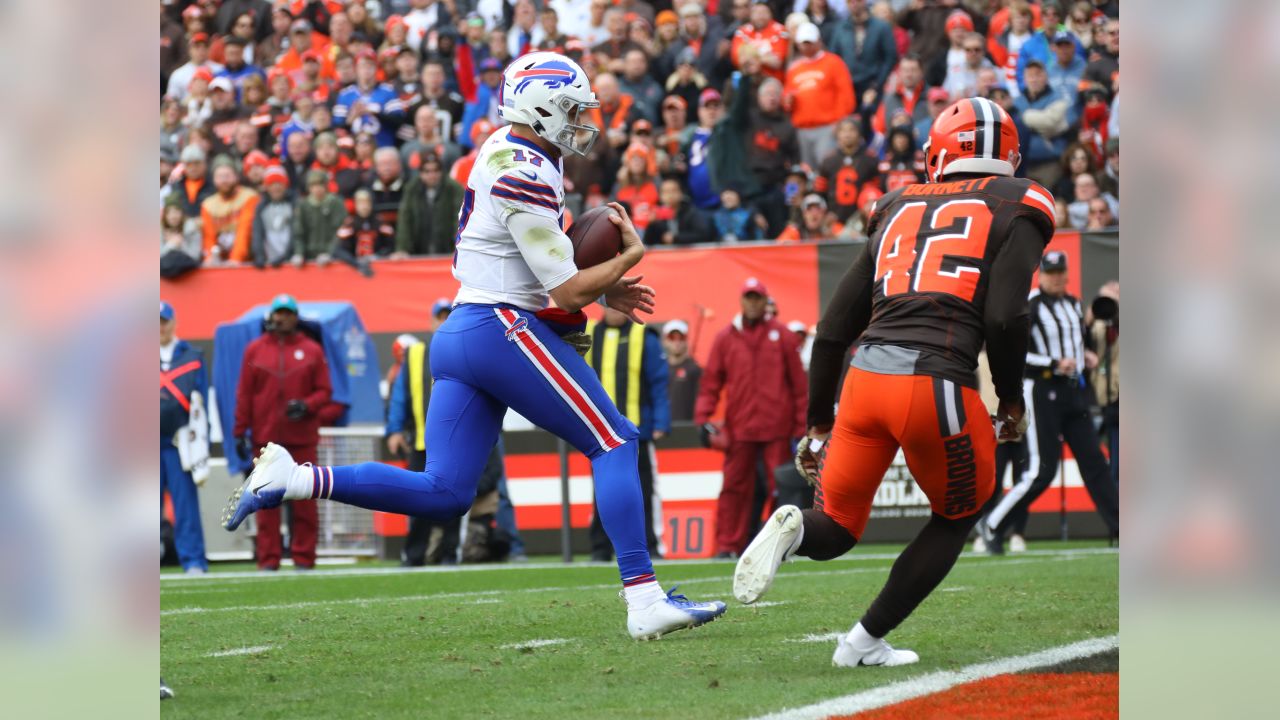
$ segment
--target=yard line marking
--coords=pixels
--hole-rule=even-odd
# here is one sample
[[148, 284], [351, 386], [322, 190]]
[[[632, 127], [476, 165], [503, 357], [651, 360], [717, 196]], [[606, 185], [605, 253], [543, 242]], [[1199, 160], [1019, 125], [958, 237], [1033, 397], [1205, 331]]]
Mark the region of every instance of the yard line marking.
[[278, 648], [274, 645], [263, 645], [259, 646], [244, 647], [228, 650], [209, 653], [204, 657], [216, 658], [257, 654]]
[[[818, 720], [834, 716], [847, 716], [947, 690], [961, 684], [992, 677], [1060, 663], [1099, 654], [1119, 647], [1118, 634], [1105, 637], [1099, 637], [1027, 654], [972, 665], [953, 671], [938, 671], [853, 694], [757, 717], [755, 720]], [[852, 672], [878, 672], [873, 669], [848, 669]]]
[[788, 604], [789, 601], [761, 601], [750, 604], [748, 607], [756, 608], [767, 607], [774, 607]]
[[517, 650], [528, 649], [565, 644], [571, 641], [563, 638], [554, 638], [552, 639], [537, 639], [516, 643], [508, 644], [500, 646], [500, 649], [515, 649]]
[[[514, 593], [571, 592], [617, 588], [617, 582], [576, 586], [554, 586], [500, 590], [483, 590], [399, 596], [387, 596], [271, 604], [216, 607], [191, 606], [167, 609], [160, 612], [161, 616], [216, 612], [252, 612], [380, 603], [409, 602], [490, 596]], [[785, 577], [796, 578], [888, 572], [888, 567], [858, 567], [828, 570], [786, 572]], [[1040, 562], [1039, 558], [1024, 558], [1016, 560], [999, 560], [991, 562], [976, 561], [956, 563], [958, 568], [965, 569], [980, 565], [995, 569]], [[723, 583], [732, 579], [731, 575], [681, 580], [680, 585], [692, 585], [710, 583]], [[1052, 561], [1081, 559], [1082, 555], [1065, 558], [1051, 556], [1042, 559]]]
[[499, 604], [503, 602], [501, 599], [495, 598], [482, 598], [474, 600], [464, 604], [474, 605], [489, 604]]
[[965, 592], [971, 590], [971, 588], [967, 586], [955, 586], [951, 587], [941, 588], [938, 590], [941, 592]]
[[822, 634], [809, 634], [799, 638], [786, 639], [785, 642], [802, 643], [810, 643], [827, 642], [833, 640], [837, 640], [847, 634], [840, 631]]
[[[395, 567], [379, 568], [323, 569], [305, 573], [289, 573], [254, 571], [212, 572], [197, 576], [190, 576], [178, 573], [167, 573], [159, 575], [162, 585], [192, 587], [209, 584], [238, 584], [258, 582], [281, 582], [371, 576], [394, 576], [412, 574], [491, 572], [514, 570], [534, 571], [553, 570], [598, 569], [602, 564], [584, 562], [570, 564], [554, 563], [489, 564], [452, 567], [439, 566], [408, 568]], [[1058, 550], [1029, 550], [1018, 555], [1034, 557], [1059, 557], [1119, 554], [1118, 548], [1077, 548]], [[824, 563], [870, 562], [896, 559], [900, 553], [868, 553], [850, 555]], [[656, 568], [678, 568], [684, 566], [715, 565], [725, 566], [725, 560], [665, 560], [654, 562]], [[967, 553], [959, 559], [971, 561], [983, 559], [997, 563], [1001, 559]], [[804, 558], [796, 558], [800, 563], [817, 562]]]

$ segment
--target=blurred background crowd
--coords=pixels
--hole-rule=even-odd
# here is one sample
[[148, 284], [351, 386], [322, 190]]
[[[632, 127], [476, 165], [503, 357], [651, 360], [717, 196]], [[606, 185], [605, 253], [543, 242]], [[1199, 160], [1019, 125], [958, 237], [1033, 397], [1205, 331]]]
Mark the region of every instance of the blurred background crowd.
[[625, 204], [650, 246], [749, 241], [784, 242], [862, 237], [874, 199], [904, 184], [924, 181], [922, 146], [934, 116], [959, 97], [984, 96], [1001, 104], [1017, 124], [1023, 157], [1019, 171], [1054, 192], [1060, 228], [1101, 229], [1119, 225], [1119, 3], [1115, 0], [878, 0], [657, 0], [186, 0], [161, 0], [161, 275], [174, 278], [204, 265], [251, 264], [262, 267], [343, 262], [372, 275], [376, 260], [452, 253], [458, 206], [479, 145], [498, 127], [497, 92], [506, 65], [531, 50], [560, 51], [582, 64], [602, 105], [590, 120], [603, 132], [588, 156], [566, 158], [564, 181], [570, 215], [614, 199]]

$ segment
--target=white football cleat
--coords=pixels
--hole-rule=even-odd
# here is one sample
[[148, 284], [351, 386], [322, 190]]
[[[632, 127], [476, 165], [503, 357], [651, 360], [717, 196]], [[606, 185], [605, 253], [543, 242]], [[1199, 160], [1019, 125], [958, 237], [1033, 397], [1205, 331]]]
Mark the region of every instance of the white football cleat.
[[734, 596], [742, 603], [749, 604], [758, 601], [770, 587], [782, 561], [788, 558], [799, 547], [803, 525], [802, 511], [796, 506], [786, 505], [777, 509], [745, 550], [736, 566], [734, 576]]
[[675, 631], [694, 627], [714, 621], [726, 611], [725, 603], [719, 601], [703, 602], [690, 601], [683, 595], [676, 594], [677, 585], [671, 589], [663, 599], [652, 603], [646, 608], [628, 611], [627, 629], [632, 638], [638, 640], [647, 640], [656, 639]]
[[1018, 534], [1014, 534], [1009, 538], [1008, 545], [1008, 551], [1011, 553], [1022, 553], [1027, 551], [1027, 546], [1024, 537]]
[[833, 666], [842, 667], [875, 666], [897, 666], [911, 664], [919, 661], [919, 655], [913, 651], [895, 649], [881, 638], [871, 650], [864, 652], [857, 651], [846, 637], [840, 637], [832, 661]]
[[236, 489], [230, 497], [222, 515], [222, 523], [225, 529], [234, 530], [251, 514], [261, 509], [279, 506], [283, 502], [288, 480], [298, 466], [285, 448], [274, 443], [267, 443], [254, 461], [255, 467], [241, 487]]

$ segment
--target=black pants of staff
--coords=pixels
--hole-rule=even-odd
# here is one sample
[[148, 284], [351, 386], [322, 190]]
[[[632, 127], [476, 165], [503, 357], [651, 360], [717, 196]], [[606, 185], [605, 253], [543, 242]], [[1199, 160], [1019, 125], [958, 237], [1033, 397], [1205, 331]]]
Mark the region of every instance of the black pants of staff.
[[1001, 538], [1008, 531], [1018, 514], [1025, 511], [1053, 482], [1061, 463], [1061, 447], [1064, 440], [1075, 457], [1083, 482], [1097, 510], [1113, 536], [1119, 535], [1118, 492], [1107, 461], [1100, 448], [1099, 439], [1089, 415], [1085, 390], [1072, 378], [1054, 376], [1033, 381], [1028, 408], [1034, 428], [1034, 437], [1028, 433], [1028, 443], [1034, 442], [1038, 457], [1038, 472], [1033, 479], [1027, 474], [996, 507], [985, 521]]
[[[461, 517], [442, 523], [420, 517], [410, 517], [408, 531], [403, 549], [402, 566], [422, 566], [426, 564], [439, 564], [443, 562], [452, 564], [457, 562], [461, 528]], [[412, 450], [407, 466], [413, 472], [424, 472], [426, 456], [424, 451]], [[427, 557], [431, 534], [434, 527], [441, 527], [442, 535], [438, 552], [431, 558]]]
[[[652, 440], [639, 440], [638, 466], [646, 524], [646, 542], [651, 557], [659, 557], [657, 536], [654, 529], [653, 504], [655, 467], [653, 462], [654, 446]], [[601, 523], [599, 512], [593, 496], [593, 513], [590, 528], [590, 536], [592, 547], [592, 560], [608, 561], [613, 558], [613, 547]]]
[[[1004, 479], [1007, 469], [1012, 465], [1012, 485], [1016, 486], [1026, 473], [1028, 461], [1026, 438], [1018, 442], [999, 444], [996, 449], [996, 489], [981, 510], [981, 516], [985, 518], [993, 511], [1003, 497]], [[1016, 535], [1025, 535], [1029, 513], [1025, 507], [1010, 518], [1010, 531]]]

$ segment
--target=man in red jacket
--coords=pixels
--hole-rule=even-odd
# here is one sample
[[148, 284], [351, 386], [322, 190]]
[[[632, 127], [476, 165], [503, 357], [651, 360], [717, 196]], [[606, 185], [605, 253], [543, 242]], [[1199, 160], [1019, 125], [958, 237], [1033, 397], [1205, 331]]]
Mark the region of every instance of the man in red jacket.
[[[270, 331], [252, 341], [245, 350], [237, 392], [233, 435], [244, 457], [256, 457], [259, 449], [270, 441], [284, 446], [297, 461], [316, 463], [321, 419], [318, 413], [329, 404], [332, 388], [322, 346], [298, 331], [298, 306], [293, 297], [282, 293], [273, 300], [270, 310]], [[315, 563], [318, 517], [314, 500], [295, 500], [290, 502], [291, 555], [297, 569], [311, 569]], [[279, 507], [259, 511], [256, 541], [258, 569], [275, 570], [279, 567], [282, 551]]]
[[[758, 462], [763, 454], [767, 487], [766, 505], [772, 508], [774, 487], [773, 470], [788, 461], [792, 440], [804, 434], [807, 408], [807, 382], [795, 338], [780, 322], [764, 316], [768, 293], [763, 283], [753, 277], [746, 280], [741, 293], [741, 312], [730, 326], [717, 333], [702, 379], [695, 410], [695, 422], [705, 425], [716, 412], [723, 388], [725, 396], [724, 440], [725, 454], [722, 489], [717, 503], [716, 526], [717, 558], [736, 557], [746, 547], [751, 529], [751, 512]], [[710, 445], [710, 433], [704, 432], [704, 444]]]

